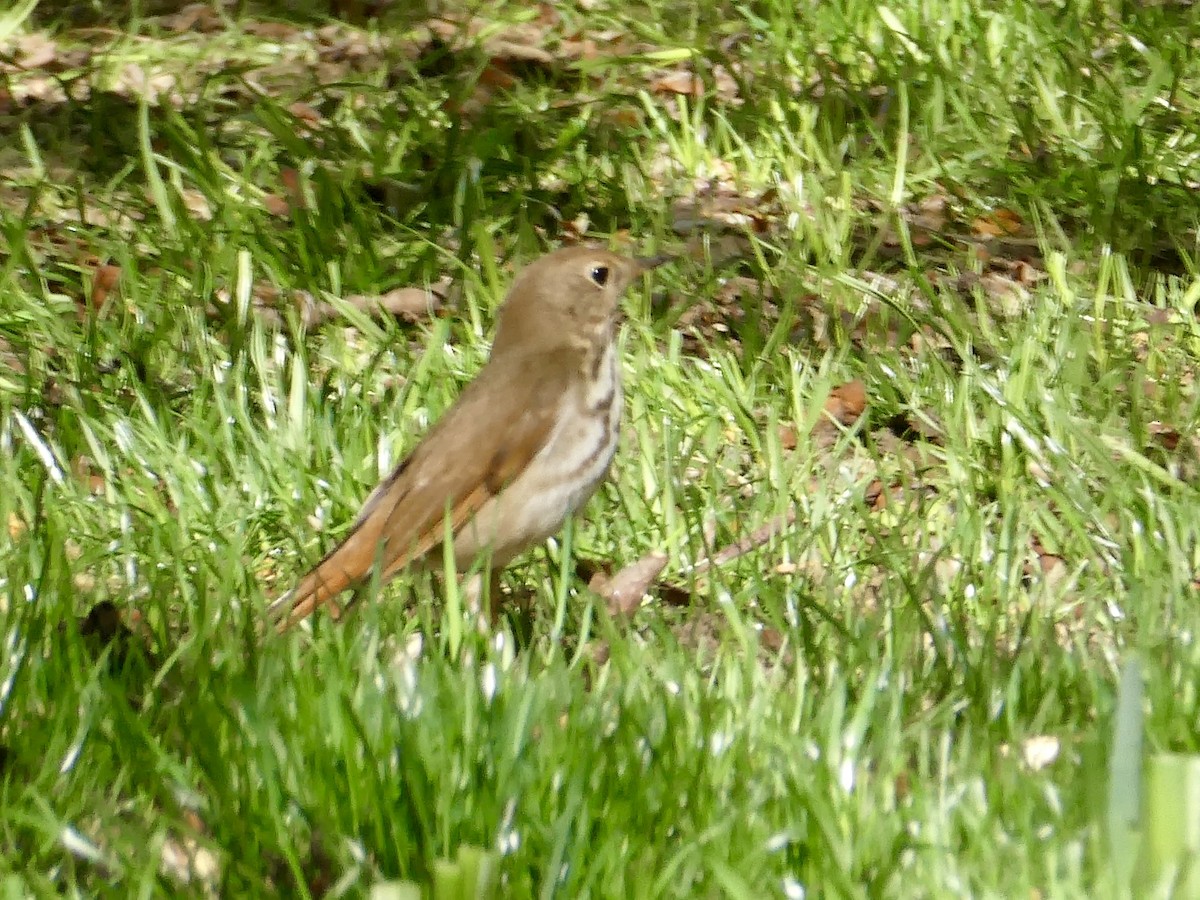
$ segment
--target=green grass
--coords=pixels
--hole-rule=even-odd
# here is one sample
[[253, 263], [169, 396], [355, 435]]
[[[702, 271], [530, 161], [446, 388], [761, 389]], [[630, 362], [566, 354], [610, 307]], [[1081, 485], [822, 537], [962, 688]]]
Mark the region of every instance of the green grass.
[[[244, 30], [249, 11], [207, 34], [178, 35], [143, 17], [104, 34], [74, 31], [51, 8], [38, 11], [62, 47], [107, 48], [55, 75], [67, 92], [92, 83], [86, 100], [21, 100], [36, 74], [8, 74], [13, 101], [0, 117], [0, 332], [7, 354], [0, 375], [0, 515], [11, 538], [0, 547], [0, 870], [7, 895], [360, 895], [384, 881], [431, 883], [440, 861], [473, 846], [497, 853], [497, 896], [1084, 897], [1112, 889], [1105, 782], [1121, 663], [1139, 658], [1145, 677], [1147, 751], [1197, 752], [1197, 355], [1200, 24], [1190, 5], [921, 3], [768, 3], [570, 7], [539, 46], [561, 54], [556, 36], [596, 36], [604, 57], [508, 65], [516, 81], [479, 104], [486, 51], [428, 44], [419, 22], [381, 24], [356, 68], [315, 35], [285, 41]], [[341, 534], [369, 490], [449, 404], [485, 360], [494, 312], [515, 267], [566, 239], [581, 213], [592, 237], [649, 252], [685, 248], [684, 259], [631, 292], [624, 348], [629, 412], [614, 475], [564, 541], [528, 555], [505, 574], [506, 589], [532, 595], [532, 611], [491, 636], [449, 616], [438, 580], [402, 577], [343, 625], [265, 636], [261, 611]], [[354, 313], [311, 332], [264, 325], [250, 303], [254, 285], [333, 298], [432, 282], [446, 274], [461, 284], [462, 301], [441, 318], [413, 327]], [[613, 621], [574, 573], [571, 553], [621, 566], [658, 549], [670, 555], [667, 579], [693, 592], [686, 608], [653, 599], [631, 620]], [[673, 207], [719, 179], [758, 220], [751, 232], [675, 232]], [[667, 59], [726, 67], [740, 93], [669, 98], [648, 89]], [[688, 574], [695, 561], [793, 510], [797, 524], [700, 581]], [[832, 428], [821, 412], [831, 389], [855, 378], [867, 387], [868, 412], [849, 429]], [[180, 102], [141, 103], [120, 74], [131, 64], [175, 75]], [[103, 648], [80, 617], [108, 600], [138, 634]], [[1020, 256], [1039, 274], [1014, 304], [980, 280]], [[1014, 210], [1023, 232], [989, 244], [990, 265], [969, 244], [997, 210]], [[188, 883], [161, 864], [165, 847], [215, 863]], [[522, 4], [484, 4], [478, 14], [496, 28], [530, 17]], [[119, 265], [122, 283], [96, 308], [95, 264]], [[1054, 762], [1032, 766], [1025, 750], [1043, 736], [1059, 741]], [[288, 219], [269, 213], [262, 197], [302, 192]], [[942, 195], [944, 220], [922, 231], [915, 212]], [[323, 116], [306, 132], [287, 109], [298, 100]], [[876, 480], [889, 498], [879, 510], [865, 499]], [[736, 276], [755, 289], [724, 303]]]

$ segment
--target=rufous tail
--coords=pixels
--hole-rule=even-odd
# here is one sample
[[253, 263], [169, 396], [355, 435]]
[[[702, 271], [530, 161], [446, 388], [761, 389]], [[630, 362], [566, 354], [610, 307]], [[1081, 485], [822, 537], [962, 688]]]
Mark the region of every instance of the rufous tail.
[[362, 523], [338, 546], [331, 551], [292, 589], [274, 601], [267, 610], [268, 618], [275, 623], [278, 632], [284, 632], [323, 606], [330, 605], [332, 600], [348, 588], [358, 583], [368, 576], [379, 549], [379, 527], [372, 527], [369, 520]]

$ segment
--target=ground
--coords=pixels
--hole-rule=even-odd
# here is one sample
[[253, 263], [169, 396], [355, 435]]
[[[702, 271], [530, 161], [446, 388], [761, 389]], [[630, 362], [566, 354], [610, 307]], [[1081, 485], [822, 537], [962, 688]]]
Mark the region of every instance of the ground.
[[[1196, 810], [1139, 812], [1135, 774], [1165, 750], [1190, 755], [1197, 746], [1197, 301], [1200, 297], [1200, 16], [1192, 3], [712, 3], [700, 6], [580, 0], [562, 4], [343, 5], [323, 11], [201, 4], [102, 21], [92, 6], [26, 3], [0, 15], [0, 479], [8, 541], [0, 549], [0, 815], [5, 893], [383, 896], [488, 896], [1083, 897], [1157, 877], [1175, 860], [1141, 857], [1126, 826], [1182, 831]], [[630, 292], [624, 332], [627, 414], [614, 474], [572, 528], [504, 573], [512, 615], [480, 630], [450, 578], [403, 576], [337, 625], [325, 615], [281, 638], [264, 628], [263, 609], [343, 534], [363, 498], [449, 404], [485, 360], [496, 307], [517, 267], [552, 247], [587, 241], [636, 253], [679, 254]]]

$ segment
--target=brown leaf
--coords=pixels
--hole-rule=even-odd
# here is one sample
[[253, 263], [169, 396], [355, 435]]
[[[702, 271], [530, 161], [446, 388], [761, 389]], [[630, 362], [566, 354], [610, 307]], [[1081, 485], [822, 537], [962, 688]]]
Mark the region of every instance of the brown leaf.
[[291, 104], [287, 107], [290, 114], [299, 120], [304, 124], [311, 127], [320, 124], [324, 119], [320, 111], [311, 105], [303, 102], [298, 101]]
[[19, 70], [29, 71], [48, 67], [58, 57], [58, 47], [55, 41], [44, 32], [33, 32], [17, 39], [16, 44], [15, 65]]
[[1022, 218], [1015, 212], [1006, 208], [1000, 208], [985, 216], [979, 216], [972, 221], [971, 228], [974, 235], [981, 238], [992, 238], [1014, 236], [1020, 233], [1022, 228]]
[[280, 180], [284, 188], [287, 197], [290, 210], [299, 210], [306, 209], [307, 205], [299, 172], [296, 168], [286, 167], [280, 170]]
[[844, 426], [849, 426], [855, 423], [865, 410], [867, 399], [864, 382], [856, 379], [833, 388], [825, 404], [825, 412], [832, 418]]
[[373, 313], [381, 309], [392, 316], [410, 322], [415, 322], [432, 316], [440, 307], [444, 298], [435, 291], [412, 287], [402, 287], [387, 292], [381, 295], [352, 295], [344, 298], [346, 302], [365, 312]]
[[943, 192], [938, 192], [906, 207], [904, 211], [905, 216], [911, 227], [925, 232], [936, 233], [941, 233], [945, 227], [948, 219], [948, 196]]
[[1175, 451], [1179, 445], [1182, 437], [1178, 430], [1159, 421], [1153, 421], [1148, 424], [1147, 428], [1151, 440], [1168, 451]]
[[795, 449], [797, 445], [797, 435], [795, 430], [791, 425], [780, 425], [778, 428], [778, 436], [781, 448], [786, 451], [790, 451]]
[[[673, 70], [662, 74], [650, 81], [649, 90], [653, 93], [669, 95], [687, 96], [697, 98], [705, 94], [707, 89], [704, 80], [698, 74], [690, 70]], [[737, 82], [725, 67], [719, 65], [712, 68], [713, 90], [716, 96], [728, 101], [736, 98], [738, 91]]]
[[608, 108], [602, 111], [599, 117], [602, 122], [613, 127], [626, 129], [639, 128], [644, 122], [644, 113], [640, 109], [627, 105]]
[[242, 25], [244, 31], [249, 34], [270, 41], [284, 43], [303, 36], [302, 30], [296, 25], [279, 21], [249, 21]]
[[290, 216], [291, 208], [289, 202], [280, 195], [271, 193], [263, 196], [262, 201], [264, 208], [273, 216], [284, 218]]
[[573, 61], [578, 60], [592, 60], [599, 56], [598, 46], [594, 39], [583, 37], [562, 40], [556, 48], [556, 56], [561, 59]]
[[225, 24], [216, 9], [205, 3], [197, 2], [188, 4], [174, 14], [162, 16], [159, 21], [164, 28], [176, 32], [191, 32], [210, 33], [220, 31], [225, 28]]
[[212, 208], [207, 198], [200, 190], [185, 188], [180, 191], [184, 206], [194, 220], [204, 222], [211, 221], [213, 217]]
[[667, 555], [660, 552], [653, 552], [625, 567], [611, 577], [598, 572], [594, 575], [589, 583], [589, 589], [596, 593], [606, 601], [611, 614], [615, 616], [627, 616], [636, 611], [651, 586], [667, 564]]
[[540, 46], [502, 38], [489, 41], [484, 46], [492, 56], [493, 60], [510, 60], [526, 62], [532, 62], [548, 66], [553, 64], [555, 60], [554, 56]]
[[985, 272], [979, 279], [979, 284], [993, 313], [1011, 318], [1023, 314], [1028, 307], [1031, 295], [1018, 281], [998, 272]]
[[134, 61], [125, 64], [119, 72], [113, 86], [113, 92], [120, 96], [133, 99], [144, 99], [148, 105], [157, 105], [161, 99], [175, 100], [179, 97], [175, 89], [178, 82], [176, 75], [165, 71], [149, 71]]
[[884, 483], [881, 479], [874, 479], [867, 487], [864, 493], [864, 501], [868, 507], [877, 512], [886, 507], [888, 498]]
[[97, 266], [92, 274], [91, 306], [96, 312], [102, 309], [110, 293], [118, 286], [121, 275], [121, 267], [111, 264]]
[[478, 83], [481, 87], [504, 90], [509, 90], [516, 86], [517, 81], [505, 59], [494, 57], [479, 75]]
[[[1068, 573], [1068, 567], [1064, 556], [1047, 549], [1040, 538], [1035, 536], [1031, 540], [1031, 548], [1037, 557], [1037, 572], [1041, 574], [1046, 582], [1052, 585], [1061, 581]], [[1033, 574], [1033, 568], [1027, 564], [1024, 568], [1026, 576]]]
[[698, 97], [704, 94], [704, 85], [702, 79], [693, 72], [685, 70], [677, 70], [662, 74], [650, 82], [649, 88], [652, 93], [680, 95], [694, 97]]
[[10, 512], [8, 516], [7, 529], [11, 540], [15, 541], [21, 538], [27, 530], [27, 524], [14, 512]]

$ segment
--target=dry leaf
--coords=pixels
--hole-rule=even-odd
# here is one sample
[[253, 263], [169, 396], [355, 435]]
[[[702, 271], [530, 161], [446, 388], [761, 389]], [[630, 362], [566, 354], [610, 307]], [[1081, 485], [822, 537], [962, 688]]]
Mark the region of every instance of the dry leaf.
[[778, 428], [778, 438], [782, 449], [786, 451], [790, 451], [795, 449], [797, 445], [797, 435], [795, 429], [789, 425], [780, 425]]
[[290, 216], [291, 208], [289, 202], [280, 195], [271, 193], [263, 196], [262, 201], [264, 208], [273, 216], [284, 218]]
[[1010, 318], [1022, 315], [1027, 309], [1031, 295], [1022, 285], [1012, 278], [998, 272], [987, 272], [980, 276], [978, 282], [985, 296], [989, 301], [989, 307], [994, 314]]
[[908, 205], [905, 209], [905, 216], [911, 227], [925, 232], [940, 233], [944, 230], [948, 219], [948, 196], [944, 193], [940, 192], [929, 196], [914, 204]]
[[885, 508], [887, 504], [888, 500], [887, 492], [883, 481], [877, 478], [871, 481], [864, 492], [864, 501], [869, 508], [877, 512]]
[[642, 110], [632, 106], [618, 106], [603, 110], [600, 114], [600, 120], [607, 125], [619, 128], [639, 128], [643, 124], [644, 114]]
[[681, 95], [685, 96], [698, 97], [704, 93], [704, 87], [702, 79], [691, 71], [683, 70], [677, 70], [663, 74], [650, 82], [649, 88], [652, 93]]
[[303, 31], [294, 24], [280, 21], [248, 21], [242, 27], [246, 33], [266, 40], [282, 43], [303, 37]]
[[55, 41], [43, 32], [35, 32], [20, 37], [16, 42], [15, 66], [20, 70], [28, 71], [46, 68], [58, 57], [58, 47]]
[[989, 215], [977, 217], [971, 222], [971, 228], [974, 235], [980, 238], [993, 238], [1018, 235], [1021, 231], [1022, 225], [1022, 218], [1015, 212], [1006, 208], [1001, 208], [994, 211]]
[[161, 17], [159, 21], [162, 26], [168, 30], [176, 32], [188, 32], [211, 33], [224, 30], [225, 25], [216, 9], [205, 3], [190, 3], [175, 13]]
[[98, 312], [103, 307], [108, 296], [119, 284], [121, 273], [120, 267], [115, 265], [108, 264], [97, 266], [93, 272], [91, 292], [91, 307]]
[[1146, 426], [1152, 441], [1170, 452], [1175, 451], [1179, 445], [1182, 437], [1178, 430], [1159, 421], [1152, 421]]
[[311, 105], [303, 102], [298, 101], [291, 104], [287, 107], [290, 114], [299, 120], [304, 124], [311, 127], [320, 124], [324, 119], [320, 111]]
[[169, 94], [168, 99], [175, 100], [180, 98], [173, 93], [177, 83], [176, 75], [166, 72], [149, 72], [137, 63], [129, 62], [121, 69], [114, 84], [113, 92], [121, 96], [132, 98], [144, 98], [148, 105], [157, 105], [163, 96]]
[[842, 425], [847, 426], [854, 424], [865, 410], [867, 399], [864, 383], [860, 380], [853, 380], [832, 389], [824, 407], [827, 414]]
[[179, 191], [185, 207], [193, 219], [204, 222], [211, 221], [213, 216], [212, 209], [207, 198], [200, 190], [186, 188]]
[[345, 297], [345, 301], [366, 312], [374, 312], [381, 309], [395, 317], [411, 322], [431, 317], [440, 307], [444, 298], [433, 290], [411, 287], [404, 287], [391, 290], [379, 296], [363, 295], [353, 295]]
[[10, 540], [15, 541], [21, 538], [27, 530], [27, 524], [14, 512], [10, 512], [8, 516], [7, 527], [10, 538]]
[[307, 202], [305, 198], [300, 175], [297, 169], [290, 167], [286, 167], [280, 170], [280, 179], [287, 197], [290, 210], [302, 210], [307, 208]]
[[[674, 70], [662, 74], [650, 82], [649, 90], [653, 93], [699, 98], [707, 92], [703, 78], [689, 70]], [[725, 67], [718, 65], [713, 67], [711, 75], [715, 95], [727, 101], [731, 101], [737, 99], [738, 89], [737, 82]]]
[[590, 579], [589, 588], [605, 600], [611, 614], [615, 616], [627, 616], [636, 611], [648, 591], [667, 564], [667, 555], [660, 552], [653, 552], [620, 570], [617, 574], [610, 577], [598, 572]]

